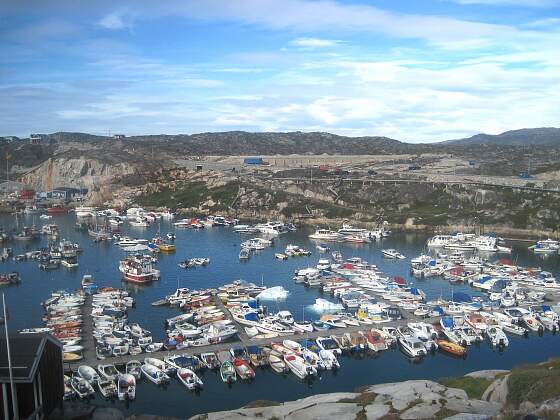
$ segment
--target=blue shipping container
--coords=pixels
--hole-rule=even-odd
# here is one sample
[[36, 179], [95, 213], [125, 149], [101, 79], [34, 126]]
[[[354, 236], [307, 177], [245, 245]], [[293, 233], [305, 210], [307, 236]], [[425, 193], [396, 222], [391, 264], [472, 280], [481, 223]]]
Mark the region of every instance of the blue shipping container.
[[259, 157], [251, 157], [249, 158], [245, 158], [244, 160], [244, 164], [249, 165], [260, 165], [263, 163], [263, 159]]

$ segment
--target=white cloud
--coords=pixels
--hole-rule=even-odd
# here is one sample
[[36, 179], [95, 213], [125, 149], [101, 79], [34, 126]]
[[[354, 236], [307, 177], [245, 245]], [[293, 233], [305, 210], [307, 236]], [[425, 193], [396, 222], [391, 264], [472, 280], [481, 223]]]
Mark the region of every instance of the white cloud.
[[125, 20], [125, 16], [130, 16], [122, 11], [115, 11], [105, 16], [98, 21], [99, 25], [107, 29], [116, 30], [126, 29], [131, 27], [131, 23], [126, 21]]
[[291, 45], [299, 47], [308, 48], [312, 49], [315, 48], [325, 48], [334, 47], [340, 44], [342, 42], [338, 40], [325, 39], [305, 37], [297, 38], [291, 41]]

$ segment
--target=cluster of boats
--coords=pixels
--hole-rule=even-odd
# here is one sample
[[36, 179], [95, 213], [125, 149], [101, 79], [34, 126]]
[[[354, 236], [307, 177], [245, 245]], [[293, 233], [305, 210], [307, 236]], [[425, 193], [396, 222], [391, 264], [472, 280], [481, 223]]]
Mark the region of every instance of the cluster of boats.
[[436, 235], [427, 240], [427, 248], [441, 248], [452, 251], [476, 251], [484, 253], [511, 253], [512, 249], [503, 245], [503, 239], [494, 236], [486, 235], [479, 235], [459, 232], [452, 235]]
[[97, 370], [87, 365], [82, 365], [74, 372], [72, 376], [65, 376], [64, 380], [65, 384], [65, 399], [69, 399], [74, 397], [83, 398], [87, 398], [94, 394], [96, 390], [106, 399], [111, 399], [116, 397], [120, 400], [134, 400], [136, 396], [136, 382], [140, 377], [140, 370], [137, 365], [138, 362], [134, 361], [133, 363], [127, 363], [123, 370], [117, 370], [114, 365], [98, 365]]
[[290, 257], [310, 256], [311, 255], [311, 251], [306, 250], [306, 249], [299, 246], [298, 245], [288, 244], [285, 249], [284, 253], [277, 253], [275, 254], [275, 258], [281, 260], [286, 260]]
[[527, 248], [537, 254], [546, 254], [544, 255], [553, 254], [560, 254], [560, 241], [551, 239], [550, 238], [545, 240], [540, 240], [535, 243]]
[[388, 236], [391, 233], [385, 229], [386, 222], [382, 223], [380, 227], [374, 230], [369, 230], [362, 228], [357, 228], [345, 222], [344, 222], [341, 228], [336, 231], [328, 229], [318, 229], [313, 233], [309, 235], [309, 238], [315, 240], [329, 242], [340, 242], [363, 243], [368, 243], [374, 241], [376, 241]]
[[195, 258], [186, 259], [178, 264], [179, 268], [186, 269], [199, 266], [206, 266], [210, 263], [210, 259], [208, 258], [195, 257]]
[[79, 360], [83, 357], [82, 353], [85, 348], [81, 345], [82, 339], [82, 333], [83, 317], [82, 308], [85, 302], [85, 294], [77, 292], [72, 294], [66, 291], [57, 291], [52, 293], [50, 297], [42, 303], [45, 313], [43, 316], [44, 327], [21, 329], [18, 333], [26, 334], [49, 333], [63, 343], [63, 360], [70, 362]]
[[173, 223], [176, 228], [191, 229], [197, 229], [210, 228], [216, 226], [233, 226], [237, 224], [238, 220], [236, 219], [228, 219], [222, 216], [210, 215], [203, 218], [195, 218], [197, 217], [181, 219]]

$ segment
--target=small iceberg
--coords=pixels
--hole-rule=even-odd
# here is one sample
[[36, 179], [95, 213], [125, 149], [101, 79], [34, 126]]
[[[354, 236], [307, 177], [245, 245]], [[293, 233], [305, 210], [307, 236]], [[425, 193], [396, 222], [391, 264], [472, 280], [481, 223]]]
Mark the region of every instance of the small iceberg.
[[276, 286], [274, 287], [268, 288], [263, 291], [256, 296], [257, 299], [266, 301], [277, 300], [282, 300], [287, 298], [290, 292], [281, 286]]
[[322, 298], [317, 298], [314, 304], [309, 306], [310, 310], [318, 314], [328, 313], [333, 312], [337, 312], [345, 309], [342, 304], [334, 303]]

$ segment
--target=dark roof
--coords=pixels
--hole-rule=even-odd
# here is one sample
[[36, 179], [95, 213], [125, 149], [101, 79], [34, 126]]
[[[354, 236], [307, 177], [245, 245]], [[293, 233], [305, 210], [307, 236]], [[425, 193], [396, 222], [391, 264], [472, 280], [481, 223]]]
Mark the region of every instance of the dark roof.
[[[11, 356], [13, 377], [15, 382], [31, 382], [34, 376], [39, 363], [40, 358], [47, 341], [51, 341], [57, 345], [62, 346], [60, 342], [47, 334], [20, 334], [16, 335], [10, 335], [10, 352]], [[6, 341], [4, 334], [0, 339], [0, 383], [9, 382], [10, 379], [9, 374]]]

